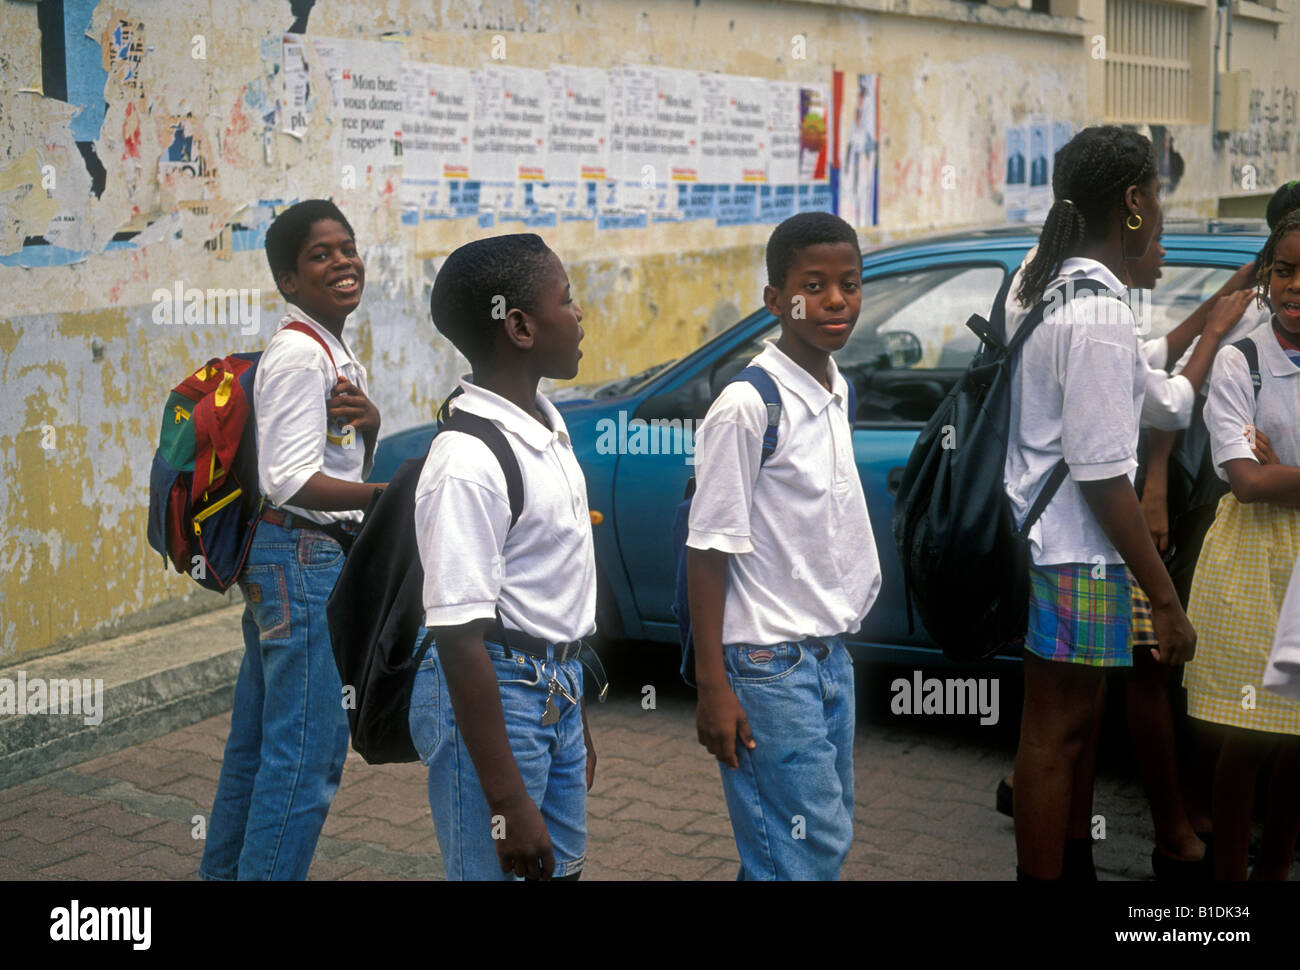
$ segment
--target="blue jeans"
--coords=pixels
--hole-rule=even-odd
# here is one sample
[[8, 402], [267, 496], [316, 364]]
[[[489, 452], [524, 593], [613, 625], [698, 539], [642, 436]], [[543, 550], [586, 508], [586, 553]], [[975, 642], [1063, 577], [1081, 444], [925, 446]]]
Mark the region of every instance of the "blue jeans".
[[841, 636], [764, 646], [741, 644], [723, 645], [724, 665], [730, 685], [745, 710], [756, 747], [752, 750], [737, 744], [738, 769], [720, 764], [724, 792], [740, 856], [742, 880], [836, 880], [852, 841], [854, 795], [852, 754], [855, 724], [853, 664]]
[[327, 812], [340, 780], [349, 740], [348, 722], [342, 703], [342, 687], [330, 643], [324, 607], [345, 560], [340, 544], [323, 533], [308, 529], [289, 530], [264, 520], [258, 526], [240, 583], [246, 604], [243, 620], [245, 652], [236, 684], [232, 719], [200, 870], [202, 879], [296, 880], [305, 879]]
[[[580, 709], [557, 692], [552, 696], [560, 719], [548, 727], [541, 724], [550, 678], [558, 673], [559, 682], [575, 699], [582, 696], [582, 668], [576, 658], [557, 665], [554, 660], [542, 661], [516, 651], [508, 658], [500, 645], [489, 642], [485, 645], [496, 671], [509, 744], [530, 798], [539, 808], [553, 846], [556, 877], [577, 874], [585, 863], [586, 829], [586, 748]], [[422, 762], [428, 766], [428, 797], [447, 880], [514, 880], [513, 873], [502, 872], [492, 833], [492, 816], [473, 762], [459, 732], [436, 647], [431, 647], [415, 676], [410, 707], [411, 738]], [[421, 629], [417, 644], [428, 631]]]

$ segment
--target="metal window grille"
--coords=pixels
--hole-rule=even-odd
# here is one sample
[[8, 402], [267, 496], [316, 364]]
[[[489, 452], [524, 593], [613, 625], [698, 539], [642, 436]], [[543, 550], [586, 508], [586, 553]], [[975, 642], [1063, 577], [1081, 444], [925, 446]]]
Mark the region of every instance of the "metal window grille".
[[1192, 9], [1136, 0], [1108, 0], [1106, 11], [1106, 42], [1105, 89], [1107, 118], [1113, 122], [1142, 123], [1190, 122], [1192, 78], [1191, 45]]

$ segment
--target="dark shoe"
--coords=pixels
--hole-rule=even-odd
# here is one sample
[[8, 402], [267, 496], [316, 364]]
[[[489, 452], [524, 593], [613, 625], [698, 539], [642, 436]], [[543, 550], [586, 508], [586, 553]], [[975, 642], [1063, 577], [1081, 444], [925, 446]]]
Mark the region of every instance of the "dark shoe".
[[1080, 839], [1066, 839], [1062, 870], [1062, 882], [1094, 882], [1098, 881], [1092, 854], [1093, 840], [1089, 837]]
[[1016, 878], [1018, 882], [1035, 883], [1053, 883], [1063, 881], [1060, 879], [1042, 879], [1025, 874], [1018, 865], [1016, 868]]
[[1207, 842], [1205, 856], [1200, 860], [1180, 860], [1161, 854], [1158, 848], [1153, 849], [1151, 856], [1152, 868], [1156, 881], [1172, 883], [1200, 883], [1213, 881], [1213, 865], [1210, 846]]
[[996, 810], [1005, 816], [1014, 818], [1013, 805], [1013, 787], [1007, 784], [1004, 778], [999, 781], [996, 792]]

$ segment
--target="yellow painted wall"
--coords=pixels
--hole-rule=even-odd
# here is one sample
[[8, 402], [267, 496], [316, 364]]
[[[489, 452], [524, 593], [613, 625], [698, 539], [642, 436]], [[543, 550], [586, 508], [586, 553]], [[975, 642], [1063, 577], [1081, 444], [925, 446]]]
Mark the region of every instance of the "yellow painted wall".
[[[106, 169], [106, 186], [97, 200], [71, 133], [73, 108], [41, 95], [36, 4], [0, 0], [0, 132], [0, 257], [11, 255], [70, 208], [83, 217], [88, 258], [74, 265], [29, 269], [0, 266], [0, 508], [0, 656], [50, 649], [221, 601], [165, 569], [145, 541], [148, 472], [165, 392], [199, 361], [264, 344], [282, 309], [261, 252], [230, 252], [205, 246], [257, 199], [333, 196], [353, 222], [369, 269], [366, 295], [347, 332], [365, 361], [387, 433], [427, 421], [463, 366], [427, 320], [427, 293], [441, 256], [472, 238], [520, 228], [516, 223], [481, 231], [471, 219], [402, 227], [393, 178], [368, 189], [344, 189], [330, 140], [334, 118], [323, 74], [314, 78], [319, 100], [305, 139], [275, 134], [268, 155], [258, 117], [277, 96], [280, 33], [292, 23], [288, 3], [269, 0], [106, 0], [96, 7], [87, 32], [101, 40], [120, 18], [141, 22], [146, 45], [135, 83], [111, 74], [95, 150]], [[881, 74], [881, 226], [864, 234], [878, 240], [942, 227], [1001, 222], [1004, 127], [1036, 115], [1084, 124], [1094, 120], [1100, 76], [1087, 50], [1096, 22], [940, 0], [846, 0], [806, 3], [777, 0], [677, 0], [490, 3], [389, 0], [377, 3], [322, 3], [309, 15], [308, 37], [401, 40], [408, 58], [466, 66], [487, 65], [494, 36], [505, 38], [506, 63], [519, 66], [650, 64], [829, 84], [831, 69]], [[645, 230], [600, 232], [588, 222], [541, 231], [565, 262], [587, 318], [582, 381], [629, 373], [687, 351], [758, 306], [763, 288], [762, 248], [771, 227], [716, 228], [710, 223], [660, 224]], [[179, 281], [186, 287], [261, 289], [261, 330], [245, 337], [228, 328], [156, 327], [151, 294]], [[210, 197], [201, 209], [187, 209], [157, 174], [174, 118], [191, 113], [211, 172]], [[1226, 149], [1212, 150], [1205, 126], [1186, 126], [1188, 173], [1170, 211], [1211, 212], [1232, 183]], [[1294, 20], [1276, 31], [1253, 24], [1240, 31], [1243, 63], [1278, 64], [1277, 83], [1300, 88], [1293, 56], [1282, 67], [1280, 51], [1299, 49]], [[142, 230], [133, 249], [106, 249], [114, 232]], [[1297, 168], [1294, 139], [1286, 158], [1269, 160], [1274, 169]], [[806, 37], [806, 59], [793, 57], [794, 36]], [[58, 178], [53, 191], [41, 186], [48, 165]], [[193, 58], [195, 35], [203, 37], [204, 60]]]

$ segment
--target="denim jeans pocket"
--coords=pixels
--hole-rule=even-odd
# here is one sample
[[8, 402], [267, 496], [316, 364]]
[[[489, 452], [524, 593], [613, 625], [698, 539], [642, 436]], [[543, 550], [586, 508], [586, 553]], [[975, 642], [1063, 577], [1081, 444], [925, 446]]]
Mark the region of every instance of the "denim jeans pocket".
[[412, 689], [408, 722], [413, 745], [422, 762], [428, 764], [438, 744], [440, 736], [440, 706], [441, 674], [436, 656], [431, 654], [425, 658], [417, 669]]
[[247, 606], [258, 628], [260, 641], [288, 639], [290, 635], [290, 608], [284, 567], [278, 564], [267, 563], [247, 566], [240, 581], [240, 587]]
[[726, 646], [724, 650], [724, 661], [727, 672], [733, 680], [750, 684], [780, 680], [794, 671], [803, 660], [803, 651], [797, 643], [784, 643], [773, 645], [761, 645], [739, 644]]
[[297, 544], [297, 555], [299, 565], [305, 568], [322, 568], [341, 564], [344, 557], [342, 546], [333, 538], [321, 532], [309, 529], [300, 529]]
[[515, 650], [510, 657], [506, 656], [503, 649], [494, 644], [489, 644], [487, 650], [496, 672], [499, 684], [519, 685], [529, 687], [538, 685], [542, 680], [542, 673], [537, 661]]

